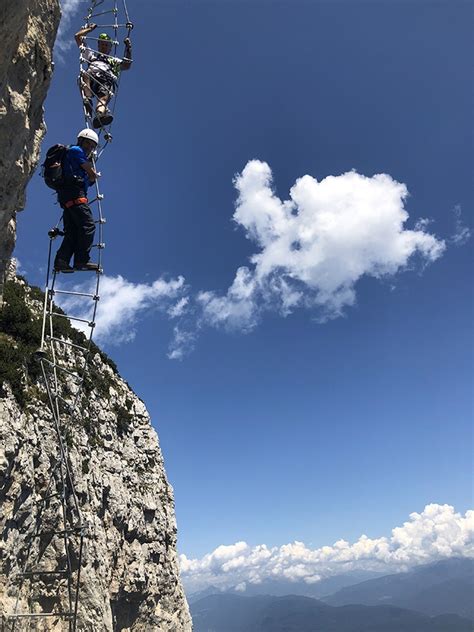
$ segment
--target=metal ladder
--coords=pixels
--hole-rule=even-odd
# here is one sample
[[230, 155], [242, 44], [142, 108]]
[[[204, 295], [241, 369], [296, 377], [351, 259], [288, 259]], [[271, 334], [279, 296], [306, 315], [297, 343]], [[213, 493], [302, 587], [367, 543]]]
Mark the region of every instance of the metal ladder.
[[[17, 570], [8, 574], [9, 586], [17, 589], [13, 612], [2, 615], [2, 632], [44, 631], [48, 629], [46, 620], [65, 621], [68, 632], [76, 632], [79, 619], [78, 610], [80, 601], [81, 569], [83, 563], [87, 526], [84, 522], [75, 488], [69, 455], [67, 433], [74, 420], [80, 416], [82, 388], [88, 371], [99, 298], [100, 278], [102, 273], [103, 227], [106, 221], [103, 214], [102, 203], [104, 197], [95, 181], [95, 198], [88, 203], [96, 205], [95, 218], [97, 241], [93, 246], [98, 252], [98, 268], [93, 292], [86, 292], [63, 288], [58, 282], [58, 273], [52, 269], [52, 245], [56, 237], [65, 234], [56, 226], [47, 233], [50, 239], [43, 311], [41, 344], [37, 354], [53, 420], [57, 450], [47, 486], [32, 500], [31, 514], [35, 514], [33, 525], [23, 544], [17, 548]], [[87, 24], [93, 18], [111, 13], [114, 17], [114, 24], [97, 26], [114, 30], [115, 52], [118, 44], [118, 28], [127, 28], [129, 35], [132, 28], [125, 1], [122, 1], [127, 23], [119, 25], [117, 0], [113, 0], [112, 10], [95, 13], [98, 6], [104, 4], [105, 0], [93, 0], [85, 19]], [[90, 318], [69, 316], [56, 309], [54, 298], [68, 295], [91, 303]], [[62, 318], [81, 323], [90, 330], [83, 345], [66, 339], [57, 333], [57, 320]], [[109, 125], [97, 131], [104, 145], [92, 161], [96, 171], [96, 162], [112, 139]], [[34, 592], [40, 581], [48, 587], [48, 596], [42, 604]], [[64, 397], [63, 384], [66, 379], [76, 387], [72, 397]], [[86, 73], [82, 46], [80, 58], [80, 85], [82, 94], [82, 78]], [[90, 127], [91, 117], [83, 107], [86, 127]], [[117, 93], [112, 104], [114, 112]], [[48, 551], [54, 549], [49, 560]], [[71, 357], [75, 363], [71, 367]], [[63, 562], [58, 565], [58, 558]]]
[[[55, 426], [58, 442], [58, 454], [46, 490], [33, 501], [36, 515], [32, 532], [26, 540], [25, 545], [17, 552], [17, 561], [21, 564], [20, 569], [9, 577], [11, 584], [16, 584], [17, 594], [13, 612], [2, 617], [2, 632], [12, 632], [18, 630], [37, 630], [46, 629], [40, 624], [43, 619], [61, 619], [67, 622], [69, 632], [76, 632], [78, 611], [80, 579], [85, 532], [68, 462], [67, 449], [55, 416]], [[56, 604], [61, 603], [60, 609], [45, 610], [41, 606], [39, 596], [33, 593], [41, 580], [48, 585], [49, 591], [53, 596], [48, 600]], [[52, 560], [48, 558], [48, 548], [58, 540], [61, 541], [62, 564], [57, 563], [58, 554], [57, 547], [54, 551]], [[23, 610], [26, 603], [27, 611]]]
[[[94, 246], [98, 251], [98, 271], [84, 273], [96, 275], [94, 292], [82, 292], [58, 288], [58, 273], [51, 269], [52, 245], [56, 237], [62, 233], [57, 227], [49, 231], [48, 265], [44, 299], [41, 344], [36, 354], [40, 365], [56, 436], [57, 453], [54, 457], [55, 462], [46, 488], [33, 501], [32, 511], [36, 514], [32, 530], [18, 550], [17, 558], [20, 568], [8, 577], [11, 586], [16, 586], [17, 592], [13, 612], [2, 616], [2, 632], [14, 632], [45, 629], [40, 622], [46, 618], [66, 621], [68, 632], [77, 632], [81, 569], [87, 528], [83, 521], [74, 483], [68, 451], [67, 434], [76, 418], [80, 415], [82, 387], [88, 371], [99, 298], [100, 278], [102, 273], [103, 229], [105, 221], [102, 210], [103, 197], [96, 182], [96, 198], [90, 202], [96, 204], [98, 242]], [[90, 319], [66, 315], [56, 308], [54, 298], [62, 295], [69, 295], [91, 303]], [[74, 343], [57, 333], [57, 318], [84, 323], [90, 329], [84, 345]], [[41, 608], [34, 591], [40, 581], [48, 585], [48, 592], [51, 596], [49, 608]], [[62, 558], [63, 565], [58, 567], [47, 566], [48, 550], [54, 547], [53, 559]], [[65, 383], [76, 390], [71, 397], [66, 397], [64, 391]], [[62, 543], [59, 552], [57, 541]]]

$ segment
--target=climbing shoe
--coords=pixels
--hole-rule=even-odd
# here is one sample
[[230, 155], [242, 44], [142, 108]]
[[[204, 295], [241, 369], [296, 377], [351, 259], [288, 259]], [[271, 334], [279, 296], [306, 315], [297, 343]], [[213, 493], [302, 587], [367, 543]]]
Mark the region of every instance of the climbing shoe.
[[79, 271], [99, 271], [100, 269], [98, 264], [92, 262], [88, 262], [84, 264], [74, 265], [74, 270]]
[[95, 116], [93, 120], [93, 127], [98, 128], [106, 126], [111, 124], [113, 120], [113, 115], [108, 109], [103, 113], [96, 112]]
[[54, 271], [57, 272], [70, 273], [74, 272], [74, 268], [73, 268], [65, 261], [61, 259], [59, 259], [55, 261], [54, 266]]
[[92, 117], [93, 111], [93, 103], [92, 98], [90, 98], [84, 97], [83, 102], [84, 108], [86, 113], [88, 117]]

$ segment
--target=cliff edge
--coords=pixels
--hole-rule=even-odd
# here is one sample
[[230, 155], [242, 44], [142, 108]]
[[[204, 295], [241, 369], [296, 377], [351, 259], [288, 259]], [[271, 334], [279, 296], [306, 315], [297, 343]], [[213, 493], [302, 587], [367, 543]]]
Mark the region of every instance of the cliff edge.
[[[79, 415], [63, 417], [63, 435], [68, 447], [68, 457], [83, 520], [87, 527], [81, 570], [78, 631], [99, 632], [187, 632], [191, 630], [191, 620], [179, 576], [173, 491], [167, 480], [157, 436], [151, 425], [145, 406], [118, 374], [113, 362], [94, 345], [88, 373], [80, 394]], [[20, 571], [28, 555], [32, 558], [32, 550], [28, 550], [38, 514], [38, 499], [47, 495], [51, 473], [58, 460], [57, 437], [44, 383], [34, 353], [41, 326], [42, 292], [37, 288], [29, 288], [21, 279], [5, 283], [5, 301], [0, 320], [0, 502], [0, 547], [2, 570], [0, 577], [0, 614], [12, 612], [19, 588], [12, 578]], [[33, 587], [35, 612], [64, 610], [64, 594], [51, 582], [37, 578]], [[61, 399], [66, 403], [74, 401], [77, 391], [73, 376], [80, 354], [70, 345], [64, 346], [64, 355], [71, 374], [63, 372], [59, 379]], [[42, 559], [42, 568], [57, 568], [65, 551], [59, 539], [57, 543], [34, 541], [33, 553]], [[67, 319], [61, 319], [62, 327], [56, 334], [66, 342], [84, 343], [84, 335], [72, 328]], [[55, 528], [59, 509], [51, 505], [49, 513], [41, 518]], [[55, 626], [38, 628], [42, 630], [68, 630], [68, 622], [57, 622]], [[28, 596], [24, 590], [19, 597], [23, 608], [27, 607]]]

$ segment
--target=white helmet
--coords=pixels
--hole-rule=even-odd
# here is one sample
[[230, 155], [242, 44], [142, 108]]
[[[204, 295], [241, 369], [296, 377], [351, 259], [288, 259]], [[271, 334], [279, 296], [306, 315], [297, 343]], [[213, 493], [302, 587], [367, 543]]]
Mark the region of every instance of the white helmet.
[[92, 141], [98, 146], [99, 140], [98, 136], [96, 132], [88, 128], [85, 128], [79, 132], [77, 137], [86, 139]]

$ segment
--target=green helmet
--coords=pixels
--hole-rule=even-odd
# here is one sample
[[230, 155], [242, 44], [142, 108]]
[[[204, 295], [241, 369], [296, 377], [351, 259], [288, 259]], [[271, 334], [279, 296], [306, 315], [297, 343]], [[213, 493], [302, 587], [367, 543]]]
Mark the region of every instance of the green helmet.
[[98, 38], [100, 40], [111, 41], [111, 37], [106, 33], [101, 33]]

